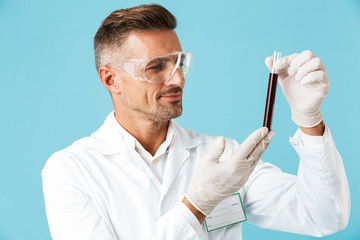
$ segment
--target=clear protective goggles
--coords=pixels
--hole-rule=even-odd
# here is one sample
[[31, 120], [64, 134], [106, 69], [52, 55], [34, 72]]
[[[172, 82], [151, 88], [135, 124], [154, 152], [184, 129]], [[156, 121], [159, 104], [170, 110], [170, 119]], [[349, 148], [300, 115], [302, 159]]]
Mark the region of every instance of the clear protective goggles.
[[124, 59], [117, 61], [118, 65], [113, 67], [119, 70], [128, 73], [132, 77], [137, 80], [143, 81], [147, 81], [153, 83], [158, 83], [160, 84], [172, 79], [177, 69], [184, 78], [190, 74], [192, 70], [193, 66], [193, 54], [189, 52], [178, 51], [152, 57], [137, 59]]

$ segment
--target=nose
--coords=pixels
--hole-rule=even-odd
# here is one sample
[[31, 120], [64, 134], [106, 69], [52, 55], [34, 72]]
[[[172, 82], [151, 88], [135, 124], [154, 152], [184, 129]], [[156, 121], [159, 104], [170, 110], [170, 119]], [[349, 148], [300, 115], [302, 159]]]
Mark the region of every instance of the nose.
[[168, 85], [183, 85], [185, 83], [185, 79], [183, 74], [180, 72], [183, 71], [179, 68], [176, 69], [176, 70], [169, 80], [168, 80], [163, 84]]

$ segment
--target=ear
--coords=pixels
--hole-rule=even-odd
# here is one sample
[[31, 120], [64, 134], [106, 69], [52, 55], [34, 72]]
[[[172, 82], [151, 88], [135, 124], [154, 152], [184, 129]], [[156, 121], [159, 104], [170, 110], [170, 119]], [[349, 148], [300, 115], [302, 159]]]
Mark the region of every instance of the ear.
[[103, 66], [101, 67], [100, 67], [98, 72], [99, 74], [100, 79], [103, 84], [108, 90], [110, 93], [119, 94], [120, 92], [120, 87], [118, 81], [115, 81], [115, 71], [109, 67]]

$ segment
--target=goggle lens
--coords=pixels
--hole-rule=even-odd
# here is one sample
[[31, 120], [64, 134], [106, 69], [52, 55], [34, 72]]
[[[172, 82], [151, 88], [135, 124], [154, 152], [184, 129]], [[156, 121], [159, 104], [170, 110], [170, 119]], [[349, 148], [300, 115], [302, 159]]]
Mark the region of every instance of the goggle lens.
[[184, 77], [190, 74], [192, 69], [192, 54], [184, 52], [180, 52], [167, 55], [154, 58], [148, 61], [144, 67], [144, 72], [146, 80], [156, 83], [162, 83], [167, 81], [171, 79], [174, 75], [177, 70], [178, 70], [180, 74]]

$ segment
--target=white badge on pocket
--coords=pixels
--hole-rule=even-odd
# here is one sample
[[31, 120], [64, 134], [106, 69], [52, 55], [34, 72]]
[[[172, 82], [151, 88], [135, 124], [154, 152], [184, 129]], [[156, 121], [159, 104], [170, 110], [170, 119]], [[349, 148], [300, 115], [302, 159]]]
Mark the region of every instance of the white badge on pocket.
[[211, 214], [205, 220], [205, 225], [208, 232], [243, 222], [247, 220], [246, 216], [241, 199], [240, 195], [239, 193], [235, 193], [218, 204]]

